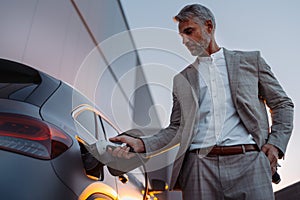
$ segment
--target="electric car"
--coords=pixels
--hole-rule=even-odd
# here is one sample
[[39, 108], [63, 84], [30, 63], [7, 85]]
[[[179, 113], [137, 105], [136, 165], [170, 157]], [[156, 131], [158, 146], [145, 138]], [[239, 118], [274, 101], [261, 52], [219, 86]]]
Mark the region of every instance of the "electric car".
[[45, 200], [100, 199], [140, 199], [153, 198], [148, 194], [148, 181], [141, 167], [124, 174], [112, 175], [104, 164], [91, 155], [78, 136], [106, 139], [114, 135], [107, 135], [108, 133], [117, 135], [118, 131], [97, 109], [90, 101], [72, 87], [65, 83], [29, 66], [5, 59], [0, 59], [0, 178], [0, 193], [1, 199], [10, 200], [20, 199], [25, 200], [41, 199]]

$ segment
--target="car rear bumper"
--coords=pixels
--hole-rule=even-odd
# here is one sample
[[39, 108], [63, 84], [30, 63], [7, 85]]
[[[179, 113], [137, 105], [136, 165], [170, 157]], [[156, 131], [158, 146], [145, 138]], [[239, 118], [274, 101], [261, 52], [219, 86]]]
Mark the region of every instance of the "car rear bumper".
[[65, 185], [57, 176], [53, 169], [50, 160], [41, 160], [22, 155], [17, 154], [6, 151], [0, 150], [1, 165], [0, 166], [0, 175], [1, 179], [0, 184], [0, 193], [1, 199], [12, 200], [19, 199], [26, 200], [41, 199], [45, 200], [62, 199], [78, 199], [77, 195], [74, 194], [72, 190]]

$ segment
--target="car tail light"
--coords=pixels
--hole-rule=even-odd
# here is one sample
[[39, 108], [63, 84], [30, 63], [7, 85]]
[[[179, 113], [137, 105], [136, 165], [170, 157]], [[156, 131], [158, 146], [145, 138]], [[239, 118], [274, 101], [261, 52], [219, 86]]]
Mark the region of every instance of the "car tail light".
[[72, 144], [72, 139], [67, 135], [56, 127], [41, 120], [37, 119], [27, 116], [15, 114], [0, 113], [0, 149], [14, 152], [28, 156], [40, 159], [52, 159], [56, 157], [66, 151]]

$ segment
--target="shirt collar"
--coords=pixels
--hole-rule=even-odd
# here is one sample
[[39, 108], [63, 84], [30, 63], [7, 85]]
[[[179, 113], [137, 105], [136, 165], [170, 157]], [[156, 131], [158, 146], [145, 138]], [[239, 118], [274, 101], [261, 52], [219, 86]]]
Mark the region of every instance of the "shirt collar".
[[216, 52], [214, 53], [209, 56], [205, 57], [197, 57], [196, 61], [193, 63], [197, 65], [201, 62], [210, 62], [215, 61], [219, 59], [223, 59], [225, 58], [223, 48], [221, 48]]
[[221, 49], [216, 52], [212, 54], [211, 55], [210, 57], [215, 61], [216, 60], [225, 58], [224, 57], [224, 55], [223, 48], [219, 48]]

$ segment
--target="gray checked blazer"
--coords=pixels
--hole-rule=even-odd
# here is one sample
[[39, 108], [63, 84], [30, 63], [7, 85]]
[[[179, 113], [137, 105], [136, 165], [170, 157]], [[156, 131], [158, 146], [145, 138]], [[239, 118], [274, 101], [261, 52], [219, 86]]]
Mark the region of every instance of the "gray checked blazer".
[[[229, 75], [229, 81], [233, 102], [237, 112], [243, 123], [248, 131], [253, 137], [260, 149], [264, 144], [269, 143], [275, 145], [281, 152], [281, 156], [284, 155], [293, 127], [293, 101], [288, 97], [279, 83], [264, 60], [257, 51], [249, 52], [235, 51], [231, 51], [224, 49], [224, 53]], [[192, 139], [196, 131], [197, 117], [196, 117], [198, 106], [199, 91], [198, 74], [196, 68], [191, 64], [173, 78], [173, 106], [169, 126], [150, 137], [146, 137], [142, 139], [145, 145], [147, 155], [155, 153], [179, 143], [180, 144], [176, 159], [173, 165], [173, 169], [170, 186], [171, 189], [178, 189], [176, 182], [181, 169], [185, 154], [189, 147]], [[271, 109], [272, 125], [269, 129], [269, 125], [266, 105]]]

